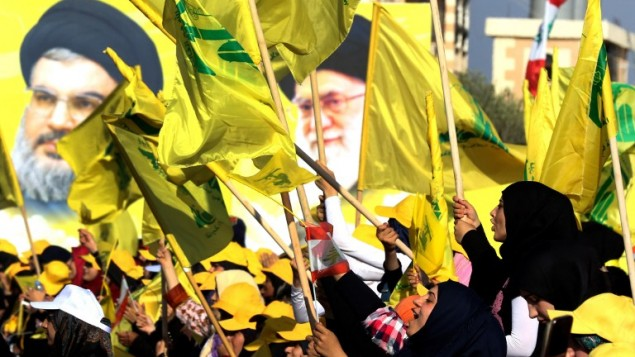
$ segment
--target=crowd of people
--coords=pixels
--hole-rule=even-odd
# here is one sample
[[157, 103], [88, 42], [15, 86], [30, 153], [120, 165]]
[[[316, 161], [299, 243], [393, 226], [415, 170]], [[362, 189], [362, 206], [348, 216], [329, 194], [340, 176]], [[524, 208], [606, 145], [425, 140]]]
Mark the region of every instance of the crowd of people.
[[[397, 247], [399, 239], [406, 245], [415, 239], [395, 216], [375, 229], [382, 248], [354, 239], [345, 220], [338, 191], [321, 178], [315, 190], [323, 193], [314, 220], [323, 224], [346, 269], [315, 271], [308, 291], [303, 288], [303, 275], [293, 258], [264, 248], [253, 250], [245, 246], [245, 221], [234, 218], [234, 239], [221, 251], [190, 267], [183, 267], [173, 258], [173, 248], [161, 242], [151, 250], [140, 242], [136, 255], [120, 247], [104, 251], [88, 229], [78, 228], [78, 245], [70, 250], [43, 240], [32, 242], [32, 250], [21, 254], [8, 240], [0, 240], [0, 319], [1, 325], [0, 356], [171, 356], [448, 356], [534, 356], [545, 339], [543, 328], [550, 319], [567, 314], [575, 316], [566, 355], [635, 355], [635, 314], [628, 275], [621, 269], [604, 265], [624, 253], [623, 239], [612, 230], [594, 222], [579, 223], [568, 197], [540, 183], [524, 181], [509, 184], [490, 215], [494, 240], [501, 243], [498, 253], [489, 240], [473, 205], [465, 198], [453, 197], [454, 237], [465, 252], [453, 254], [456, 279], [430, 278]], [[164, 86], [160, 64], [152, 41], [138, 25], [110, 5], [94, 0], [62, 0], [48, 10], [25, 38], [20, 54], [23, 77], [33, 95], [21, 121], [13, 156], [29, 214], [57, 220], [78, 221], [66, 201], [74, 173], [57, 152], [55, 144], [101, 104], [122, 77], [102, 50], [112, 46], [127, 63], [142, 66], [143, 78], [156, 93]], [[359, 140], [348, 137], [360, 126], [366, 78], [365, 58], [368, 50], [370, 22], [357, 17], [346, 41], [337, 51], [346, 59], [329, 58], [318, 71], [328, 162], [346, 187], [354, 186]], [[300, 130], [310, 150], [316, 150], [310, 87], [282, 81], [286, 93], [301, 110]], [[406, 297], [392, 305], [387, 300], [405, 274], [410, 287]], [[139, 298], [153, 290], [161, 306], [147, 307]], [[304, 245], [304, 259], [310, 259], [310, 245]]]
[[[136, 258], [124, 250], [113, 250], [104, 260], [98, 252], [94, 237], [84, 229], [79, 230], [80, 245], [71, 251], [38, 240], [36, 255], [21, 254], [7, 240], [0, 244], [2, 295], [3, 355], [38, 356], [45, 350], [56, 356], [109, 356], [122, 352], [135, 356], [251, 356], [530, 356], [542, 342], [541, 326], [552, 318], [566, 313], [575, 316], [569, 345], [570, 355], [612, 355], [635, 352], [635, 335], [624, 330], [635, 325], [629, 281], [623, 270], [605, 267], [606, 251], [618, 252], [605, 246], [620, 243], [609, 229], [579, 231], [570, 201], [563, 195], [539, 183], [523, 181], [508, 185], [490, 216], [495, 239], [500, 242], [500, 259], [487, 239], [475, 210], [467, 200], [454, 197], [455, 236], [469, 254], [472, 270], [468, 283], [430, 279], [420, 269], [410, 269], [407, 275], [413, 288], [411, 294], [392, 307], [382, 300], [382, 291], [394, 289], [409, 263], [397, 249], [398, 230], [386, 224], [377, 227], [376, 235], [384, 249], [375, 248], [352, 237], [342, 222], [341, 210], [327, 207], [338, 194], [324, 179], [317, 182], [326, 195], [324, 213], [314, 218], [331, 223], [334, 243], [350, 249], [340, 250], [349, 263], [347, 270], [321, 276], [312, 283], [315, 293], [306, 299], [295, 261], [265, 248], [254, 251], [244, 246], [244, 228], [237, 224], [232, 242], [220, 252], [189, 268], [205, 301], [198, 300], [187, 280], [179, 278], [184, 270], [174, 260], [170, 248], [161, 241], [154, 255], [142, 245]], [[154, 278], [162, 281], [165, 295], [160, 313], [152, 313], [132, 295], [146, 288]], [[116, 313], [107, 318], [103, 307], [108, 300], [118, 300]], [[598, 311], [598, 300], [629, 308]], [[33, 284], [36, 261], [42, 272]], [[306, 303], [315, 304], [316, 317]], [[354, 255], [363, 249], [365, 256]]]

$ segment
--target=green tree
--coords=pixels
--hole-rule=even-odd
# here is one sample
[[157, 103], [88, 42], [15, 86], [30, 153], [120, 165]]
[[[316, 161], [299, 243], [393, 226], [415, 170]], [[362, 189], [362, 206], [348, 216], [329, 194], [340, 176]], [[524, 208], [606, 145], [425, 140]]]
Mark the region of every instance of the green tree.
[[458, 78], [465, 88], [474, 98], [491, 120], [498, 132], [504, 142], [515, 144], [526, 144], [524, 129], [523, 102], [515, 98], [512, 92], [508, 88], [500, 93], [496, 93], [494, 86], [488, 82], [485, 76], [479, 72], [470, 71], [457, 74]]

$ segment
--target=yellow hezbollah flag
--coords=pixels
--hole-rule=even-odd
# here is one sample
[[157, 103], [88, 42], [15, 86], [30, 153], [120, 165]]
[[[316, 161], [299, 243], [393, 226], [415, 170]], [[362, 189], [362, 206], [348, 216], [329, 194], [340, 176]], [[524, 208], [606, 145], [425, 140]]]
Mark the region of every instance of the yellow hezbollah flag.
[[529, 83], [527, 79], [523, 83], [523, 104], [524, 108], [523, 115], [525, 134], [527, 140], [528, 127], [528, 123], [530, 122], [530, 117], [534, 99], [532, 94], [529, 90]]
[[410, 234], [410, 243], [413, 251], [415, 263], [432, 279], [439, 282], [450, 279], [458, 280], [454, 271], [453, 256], [450, 233], [448, 226], [449, 217], [447, 203], [444, 198], [443, 165], [438, 133], [436, 123], [436, 114], [431, 93], [429, 91], [426, 96], [426, 110], [429, 121], [428, 126], [427, 138], [431, 153], [432, 180], [430, 184], [430, 195], [417, 200], [413, 215], [413, 228]]
[[365, 105], [360, 154], [360, 164], [358, 186], [359, 190], [389, 188], [415, 193], [428, 193], [430, 188], [430, 150], [425, 139], [427, 128], [425, 109], [422, 103], [425, 97], [426, 89], [418, 80], [412, 80], [412, 73], [408, 69], [417, 70], [419, 57], [417, 54], [419, 46], [404, 29], [397, 24], [383, 7], [375, 4], [374, 8], [369, 55], [369, 66], [366, 89]]
[[[448, 73], [450, 78], [451, 95], [456, 127], [464, 186], [465, 190], [499, 185], [516, 181], [522, 179], [524, 165], [523, 160], [511, 154], [509, 148], [502, 142], [490, 120], [473, 98], [463, 88], [461, 84], [452, 73]], [[418, 83], [423, 89], [432, 91], [436, 108], [444, 108], [442, 85], [439, 65], [435, 57], [420, 45], [418, 45], [409, 37], [393, 36], [392, 42], [401, 46], [394, 46], [395, 52], [393, 57], [387, 60], [394, 60], [409, 56], [416, 56], [415, 67], [399, 68], [398, 72], [403, 72], [408, 81]], [[441, 140], [445, 171], [444, 181], [448, 190], [454, 190], [454, 179], [451, 161], [447, 121], [444, 110], [437, 113], [437, 124]], [[380, 26], [386, 26], [385, 19], [390, 17], [385, 11], [379, 11]], [[404, 98], [394, 98], [396, 102]], [[395, 25], [394, 20], [387, 24]]]
[[69, 207], [77, 213], [82, 223], [91, 225], [101, 222], [111, 222], [124, 209], [141, 197], [140, 193], [123, 162], [116, 150], [102, 120], [102, 114], [115, 111], [124, 100], [125, 95], [124, 90], [128, 86], [128, 82], [124, 80], [118, 86], [106, 99], [92, 115], [59, 141], [58, 150], [61, 156], [68, 162], [76, 177], [71, 186], [68, 198]]
[[[203, 165], [209, 162], [226, 160], [231, 161], [248, 158], [257, 158], [274, 154], [282, 149], [289, 157], [295, 157], [293, 143], [278, 119], [266, 80], [247, 53], [225, 28], [196, 1], [187, 1], [171, 0], [166, 2], [164, 13], [164, 27], [177, 39], [177, 59], [181, 76], [177, 76], [172, 100], [168, 103], [168, 109], [159, 138], [159, 158], [165, 165], [181, 167]], [[188, 115], [196, 112], [196, 116]]]
[[0, 150], [3, 150], [0, 154], [0, 209], [11, 207], [23, 207], [24, 205], [22, 194], [18, 183], [12, 161], [1, 132], [0, 133]]
[[590, 0], [588, 5], [584, 23], [579, 55], [571, 80], [566, 92], [545, 160], [540, 178], [541, 182], [567, 195], [572, 202], [575, 212], [582, 214], [587, 213], [592, 207], [598, 187], [601, 170], [609, 154], [607, 130], [610, 137], [615, 137], [617, 130], [612, 91], [611, 91], [606, 49], [604, 45], [602, 30], [600, 0]]
[[[612, 87], [618, 124], [618, 130], [616, 138], [622, 171], [622, 177], [625, 187], [626, 205], [631, 208], [635, 203], [635, 197], [632, 180], [633, 176], [632, 168], [635, 164], [635, 123], [634, 119], [635, 87], [631, 85], [622, 83], [613, 83]], [[609, 160], [603, 168], [599, 186], [593, 208], [589, 214], [589, 219], [611, 227], [617, 232], [621, 232], [621, 224], [619, 211], [615, 194], [615, 181], [612, 166]], [[631, 214], [629, 218], [632, 235], [635, 230], [635, 220]]]
[[525, 180], [530, 181], [538, 181], [542, 171], [542, 167], [549, 145], [556, 121], [554, 113], [552, 98], [552, 93], [549, 87], [549, 81], [547, 73], [545, 69], [541, 67], [536, 92], [535, 102], [532, 107], [529, 120], [526, 124], [527, 155], [525, 167]]
[[276, 78], [281, 79], [290, 71], [296, 81], [301, 84], [305, 78], [333, 53], [346, 37], [350, 29], [357, 6], [361, 0], [343, 0], [333, 1], [313, 0], [288, 0], [283, 5], [278, 1], [270, 0], [266, 1], [258, 1], [258, 9], [267, 45], [276, 72]]
[[[315, 181], [318, 177], [305, 170], [298, 167], [296, 162], [292, 160], [282, 152], [277, 152], [258, 173], [250, 177], [246, 177], [236, 174], [230, 174], [230, 177], [252, 188], [265, 195], [270, 195], [293, 190], [299, 184], [304, 184]], [[290, 177], [295, 177], [292, 183]]]
[[179, 245], [171, 247], [188, 260], [182, 264], [191, 265], [215, 254], [227, 245], [233, 236], [233, 232], [217, 181], [215, 178], [197, 187], [192, 181], [188, 181], [181, 185], [176, 185], [170, 182], [164, 169], [159, 165], [156, 150], [152, 143], [143, 137], [119, 127], [112, 125], [107, 125], [125, 159], [147, 202], [165, 234], [172, 234]]

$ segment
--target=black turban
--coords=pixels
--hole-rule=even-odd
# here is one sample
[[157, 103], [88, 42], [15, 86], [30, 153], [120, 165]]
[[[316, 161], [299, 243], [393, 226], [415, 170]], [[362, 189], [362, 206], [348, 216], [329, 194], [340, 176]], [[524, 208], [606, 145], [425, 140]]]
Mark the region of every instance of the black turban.
[[20, 51], [20, 60], [22, 73], [26, 83], [30, 85], [31, 72], [36, 62], [41, 58], [44, 53], [53, 48], [66, 48], [87, 58], [97, 63], [105, 69], [113, 79], [119, 82], [122, 77], [111, 59], [103, 51], [108, 47], [112, 47], [129, 66], [140, 65], [144, 81], [156, 94], [163, 86], [163, 81], [160, 63], [155, 45], [142, 28], [120, 11], [100, 1], [92, 0], [64, 0], [57, 3], [46, 11], [35, 26], [29, 32], [22, 43]]
[[[331, 70], [343, 73], [366, 82], [368, 56], [370, 40], [371, 23], [365, 18], [359, 15], [355, 15], [349, 32], [347, 36], [340, 46], [318, 67], [318, 70]], [[288, 98], [293, 99], [295, 92], [295, 81], [291, 75], [289, 75], [280, 81], [280, 87]]]

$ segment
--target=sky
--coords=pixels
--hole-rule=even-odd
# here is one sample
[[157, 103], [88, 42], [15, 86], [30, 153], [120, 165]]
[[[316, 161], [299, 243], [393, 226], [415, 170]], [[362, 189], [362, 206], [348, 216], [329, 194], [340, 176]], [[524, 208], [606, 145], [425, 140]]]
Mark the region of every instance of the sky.
[[[505, 17], [524, 18], [528, 17], [530, 5], [530, 0], [472, 0], [470, 3], [470, 25], [469, 60], [469, 69], [481, 72], [489, 79], [491, 79], [491, 70], [492, 40], [484, 34], [486, 17]], [[620, 25], [631, 32], [635, 33], [635, 0], [602, 0], [602, 15], [604, 19]], [[629, 56], [630, 60], [629, 68], [630, 72], [629, 77], [629, 83], [635, 84], [635, 54], [631, 52]]]

